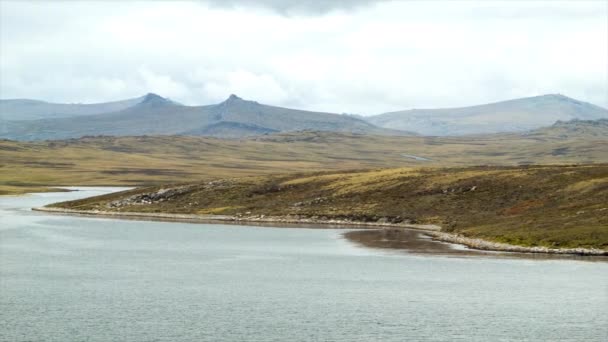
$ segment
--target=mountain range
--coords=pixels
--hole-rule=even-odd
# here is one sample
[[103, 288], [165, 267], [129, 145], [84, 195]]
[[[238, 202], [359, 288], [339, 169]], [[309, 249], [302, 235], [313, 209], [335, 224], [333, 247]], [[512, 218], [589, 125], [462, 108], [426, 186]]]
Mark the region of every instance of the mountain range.
[[[108, 135], [115, 136], [138, 135], [197, 135], [233, 138], [279, 132], [304, 130], [327, 131], [374, 134], [407, 135], [407, 132], [378, 127], [361, 119], [345, 115], [307, 111], [270, 106], [242, 99], [234, 94], [219, 104], [203, 106], [185, 106], [155, 94], [148, 94], [140, 98], [106, 104], [87, 105], [89, 107], [63, 105], [71, 111], [59, 114], [53, 112], [52, 118], [34, 119], [35, 115], [27, 109], [28, 103], [22, 100], [23, 106], [19, 106], [11, 99], [7, 108], [3, 104], [0, 108], [4, 114], [0, 127], [0, 137], [17, 140], [45, 140], [73, 138], [89, 135]], [[100, 113], [91, 112], [109, 107], [121, 108], [115, 111]], [[26, 119], [14, 120], [20, 113], [26, 113]], [[49, 105], [48, 108], [60, 108], [59, 105]], [[44, 116], [42, 110], [37, 116]]]
[[221, 103], [202, 106], [186, 106], [153, 93], [121, 101], [93, 104], [64, 104], [24, 99], [0, 100], [0, 138], [19, 140], [52, 140], [74, 138], [91, 135], [127, 136], [140, 135], [184, 135], [238, 138], [282, 132], [307, 131], [323, 131], [380, 135], [412, 135], [439, 136], [523, 132], [551, 125], [557, 121], [580, 120], [595, 120], [608, 117], [607, 109], [560, 95], [543, 95], [469, 107], [436, 109], [414, 109], [365, 117], [292, 109], [262, 104], [231, 95]]
[[416, 109], [386, 113], [366, 118], [369, 122], [381, 127], [389, 127], [393, 129], [407, 129], [426, 136], [440, 136], [496, 133], [507, 132], [520, 132], [551, 125], [559, 120], [566, 121], [577, 119], [582, 120], [594, 120], [608, 117], [608, 111], [604, 108], [585, 102], [579, 101], [560, 94], [550, 94], [548, 95], [536, 96], [467, 107], [434, 109]]
[[144, 101], [145, 96], [136, 98], [112, 102], [89, 104], [84, 104], [76, 103], [72, 104], [52, 103], [38, 100], [22, 99], [18, 99], [0, 100], [0, 118], [3, 120], [29, 120], [59, 118], [106, 113], [122, 110], [133, 106]]

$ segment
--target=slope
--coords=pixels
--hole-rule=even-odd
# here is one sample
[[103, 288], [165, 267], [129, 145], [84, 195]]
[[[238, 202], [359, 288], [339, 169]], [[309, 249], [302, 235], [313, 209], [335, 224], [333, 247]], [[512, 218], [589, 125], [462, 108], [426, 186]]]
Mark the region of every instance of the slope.
[[[563, 134], [563, 127], [566, 123], [524, 134], [516, 133], [479, 136], [445, 137], [381, 136], [328, 132], [288, 132], [234, 140], [183, 136], [93, 137], [56, 141], [25, 142], [0, 140], [0, 192], [8, 187], [35, 187], [51, 185], [140, 185], [202, 179], [209, 179], [313, 170], [330, 170], [409, 166], [414, 167], [427, 166], [432, 167], [486, 165], [569, 164], [578, 163], [608, 163], [608, 128], [603, 119], [585, 124], [586, 128]], [[584, 125], [577, 121], [576, 126]]]
[[407, 129], [423, 135], [433, 135], [437, 136], [452, 135], [480, 134], [524, 131], [550, 125], [559, 120], [566, 121], [574, 119], [591, 120], [603, 118], [608, 118], [608, 111], [603, 108], [558, 94], [547, 95], [517, 99], [469, 107], [436, 109], [415, 109], [382, 114], [365, 118], [370, 122], [381, 127], [390, 127], [396, 129]]
[[608, 249], [608, 165], [508, 167], [482, 167], [439, 169], [418, 169], [404, 168], [367, 171], [289, 175], [225, 179], [219, 181], [146, 188], [52, 205], [61, 208], [118, 212], [231, 215], [246, 218], [273, 217], [367, 222], [436, 224], [441, 226], [443, 231], [459, 233], [471, 237], [524, 246], [542, 246], [554, 248], [577, 247]]
[[363, 120], [351, 116], [328, 113], [314, 112], [277, 107], [260, 104], [254, 101], [246, 101], [232, 94], [226, 101], [215, 105], [201, 106], [183, 106], [151, 93], [134, 106], [116, 112], [66, 118], [20, 121], [4, 121], [0, 128], [0, 137], [17, 140], [42, 140], [76, 138], [89, 135], [106, 135], [119, 136], [142, 135], [198, 135], [237, 138], [268, 133], [307, 130], [379, 134], [408, 135], [408, 133], [377, 127]]
[[26, 99], [12, 99], [0, 100], [0, 121], [12, 121], [27, 120], [46, 119], [89, 115], [119, 111], [133, 106], [143, 101], [148, 95], [131, 99], [104, 103], [86, 104], [74, 103], [76, 104], [51, 103], [43, 101]]

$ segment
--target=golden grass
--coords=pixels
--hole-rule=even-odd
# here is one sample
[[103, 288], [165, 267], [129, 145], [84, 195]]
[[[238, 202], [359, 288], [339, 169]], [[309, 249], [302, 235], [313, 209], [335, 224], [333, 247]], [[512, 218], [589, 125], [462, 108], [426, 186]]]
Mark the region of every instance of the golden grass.
[[608, 187], [608, 177], [604, 178], [594, 179], [581, 181], [570, 185], [563, 190], [568, 192], [585, 193], [589, 192], [601, 186]]
[[[168, 136], [98, 137], [46, 142], [20, 142], [0, 140], [0, 186], [91, 185], [145, 185], [235, 177], [320, 171], [333, 171], [351, 169], [373, 169], [391, 167], [411, 168], [462, 167], [477, 165], [570, 164], [608, 162], [608, 139], [600, 137], [553, 137], [549, 135], [497, 135], [481, 137], [407, 137], [373, 136], [336, 133], [298, 132], [238, 140], [227, 140], [199, 137]], [[404, 154], [415, 155], [432, 159], [426, 162], [407, 158]], [[437, 182], [450, 182], [453, 174], [435, 178]], [[569, 147], [566, 151], [554, 152], [562, 147]], [[390, 174], [385, 182], [390, 182]]]
[[[126, 195], [118, 194], [57, 204], [66, 208], [150, 212], [280, 216], [287, 215], [367, 221], [409, 222], [441, 225], [445, 231], [456, 232], [469, 236], [528, 246], [608, 248], [608, 187], [605, 181], [608, 177], [608, 163], [599, 165], [508, 167], [431, 168], [413, 170], [409, 168], [317, 174], [289, 174], [238, 179], [234, 178], [212, 183], [196, 183], [189, 185], [187, 193], [178, 195], [170, 200], [145, 205], [135, 204], [114, 209], [107, 204]], [[131, 190], [128, 195], [156, 191], [159, 187]]]
[[217, 215], [231, 211], [241, 209], [243, 208], [240, 206], [224, 206], [226, 207], [221, 207], [209, 208], [201, 209], [196, 211], [196, 214], [205, 215]]

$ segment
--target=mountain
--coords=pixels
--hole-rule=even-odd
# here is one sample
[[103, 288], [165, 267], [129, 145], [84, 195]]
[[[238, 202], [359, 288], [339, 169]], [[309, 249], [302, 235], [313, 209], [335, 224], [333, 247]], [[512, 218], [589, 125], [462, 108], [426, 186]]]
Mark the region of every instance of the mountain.
[[97, 114], [118, 111], [131, 107], [146, 100], [149, 96], [154, 96], [154, 94], [148, 94], [141, 97], [119, 101], [102, 103], [88, 104], [74, 104], [52, 103], [37, 100], [23, 99], [12, 99], [0, 100], [0, 120], [30, 120], [58, 118]]
[[154, 94], [148, 94], [132, 106], [113, 112], [63, 118], [11, 121], [3, 121], [0, 126], [0, 138], [19, 140], [41, 140], [75, 138], [88, 135], [110, 135], [115, 136], [138, 135], [200, 135], [233, 138], [279, 132], [306, 130], [378, 134], [406, 135], [409, 133], [377, 127], [361, 119], [345, 115], [297, 110], [260, 104], [254, 101], [246, 101], [235, 95], [218, 104], [203, 106], [184, 106]]
[[381, 127], [389, 127], [393, 129], [406, 129], [424, 135], [438, 136], [476, 134], [507, 132], [520, 132], [534, 129], [550, 125], [559, 120], [566, 121], [575, 119], [590, 120], [608, 118], [608, 110], [592, 104], [580, 101], [558, 94], [550, 94], [468, 107], [435, 109], [416, 109], [386, 113], [366, 118], [369, 122]]
[[557, 121], [566, 122], [579, 119], [578, 126], [585, 125], [583, 121], [608, 118], [608, 110], [561, 95], [543, 95], [469, 107], [437, 109], [417, 109], [383, 114], [365, 118], [354, 115], [344, 115], [284, 108], [262, 104], [232, 95], [221, 103], [203, 106], [185, 106], [158, 95], [151, 93], [138, 98], [114, 102], [94, 104], [55, 104], [32, 100], [1, 100], [0, 105], [0, 138], [19, 140], [47, 140], [76, 138], [89, 135], [127, 136], [136, 135], [181, 135], [210, 136], [224, 138], [238, 138], [282, 132], [307, 131], [322, 131], [385, 135], [412, 135], [411, 131], [432, 136], [472, 135], [517, 132], [535, 134], [549, 134], [531, 131], [551, 125]]
[[62, 118], [31, 120], [11, 121], [4, 121], [0, 127], [0, 137], [18, 140], [37, 140], [75, 138], [88, 135], [133, 135], [156, 134], [175, 134], [185, 126], [175, 121], [169, 113], [176, 113], [183, 111], [186, 107], [155, 94], [148, 94], [138, 99], [137, 103], [122, 110], [105, 113], [77, 116]]
[[[227, 100], [217, 105], [205, 107], [215, 121], [212, 125], [222, 124], [222, 129], [234, 129], [252, 132], [246, 135], [257, 135], [261, 129], [269, 132], [283, 132], [308, 130], [359, 133], [403, 135], [407, 133], [388, 129], [379, 128], [359, 118], [346, 115], [290, 109], [260, 104], [258, 102], [245, 100], [235, 95], [231, 95]], [[211, 127], [206, 125], [199, 128], [205, 130]]]

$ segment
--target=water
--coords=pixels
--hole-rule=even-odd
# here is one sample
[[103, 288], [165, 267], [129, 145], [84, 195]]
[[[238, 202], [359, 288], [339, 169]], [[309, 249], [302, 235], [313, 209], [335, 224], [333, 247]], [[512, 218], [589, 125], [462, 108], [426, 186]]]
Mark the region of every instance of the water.
[[248, 227], [205, 224], [150, 222], [55, 215], [28, 211], [30, 207], [61, 200], [97, 194], [107, 190], [95, 189], [71, 193], [36, 194], [22, 197], [0, 197], [0, 340], [9, 341], [423, 341], [606, 341], [608, 334], [608, 263], [571, 260], [537, 260], [494, 258], [487, 256], [434, 256], [360, 247], [343, 238], [341, 230]]
[[419, 161], [431, 161], [431, 159], [414, 155], [406, 154], [402, 154], [402, 156]]

